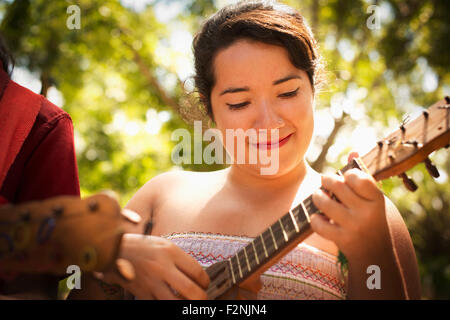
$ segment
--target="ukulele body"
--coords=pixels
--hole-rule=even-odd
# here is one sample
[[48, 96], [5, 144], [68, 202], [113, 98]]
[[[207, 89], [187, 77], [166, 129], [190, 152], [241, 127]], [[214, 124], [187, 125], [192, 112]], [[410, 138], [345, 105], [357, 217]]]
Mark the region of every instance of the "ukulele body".
[[83, 271], [104, 271], [115, 262], [126, 223], [137, 222], [136, 214], [123, 211], [115, 199], [105, 194], [98, 194], [82, 200], [73, 196], [64, 196], [52, 198], [47, 200], [16, 205], [5, 205], [0, 208], [0, 276], [7, 279], [10, 274], [44, 274], [65, 275], [69, 266], [76, 265]]

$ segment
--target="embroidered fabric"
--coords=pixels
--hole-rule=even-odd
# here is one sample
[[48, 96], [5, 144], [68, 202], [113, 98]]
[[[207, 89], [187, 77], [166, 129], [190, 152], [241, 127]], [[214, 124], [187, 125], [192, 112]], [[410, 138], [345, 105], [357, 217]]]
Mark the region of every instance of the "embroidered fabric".
[[[337, 257], [308, 245], [301, 243], [290, 252], [277, 263], [271, 267], [261, 276], [262, 288], [258, 293], [257, 298], [263, 300], [267, 299], [280, 300], [298, 299], [311, 300], [332, 300], [345, 299], [345, 288], [337, 261]], [[216, 234], [189, 232], [187, 233], [175, 233], [163, 236], [173, 242], [193, 257], [205, 268], [215, 263], [231, 257], [241, 248], [251, 241], [251, 238], [245, 237]]]

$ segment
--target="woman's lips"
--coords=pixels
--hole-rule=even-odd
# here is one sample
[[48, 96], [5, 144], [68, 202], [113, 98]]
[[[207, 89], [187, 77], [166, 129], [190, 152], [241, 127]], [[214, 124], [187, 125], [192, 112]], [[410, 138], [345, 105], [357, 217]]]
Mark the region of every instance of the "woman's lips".
[[287, 136], [274, 143], [269, 141], [270, 142], [259, 143], [253, 144], [255, 143], [249, 143], [253, 146], [259, 149], [267, 149], [278, 148], [282, 146], [287, 143], [290, 138], [293, 134], [294, 133], [292, 133]]

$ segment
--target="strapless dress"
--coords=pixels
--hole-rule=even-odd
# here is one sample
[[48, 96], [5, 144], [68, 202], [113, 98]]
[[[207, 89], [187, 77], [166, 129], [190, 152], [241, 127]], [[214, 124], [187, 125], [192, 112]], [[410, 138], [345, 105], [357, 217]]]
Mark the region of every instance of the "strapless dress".
[[[262, 288], [257, 295], [257, 299], [286, 300], [290, 299], [321, 300], [330, 300], [345, 299], [345, 288], [344, 279], [340, 270], [337, 257], [324, 251], [315, 248], [306, 244], [300, 243], [277, 263], [272, 266], [261, 276]], [[205, 268], [215, 263], [231, 257], [240, 249], [253, 239], [248, 237], [206, 233], [189, 232], [185, 233], [174, 233], [163, 237], [172, 241], [199, 262]]]

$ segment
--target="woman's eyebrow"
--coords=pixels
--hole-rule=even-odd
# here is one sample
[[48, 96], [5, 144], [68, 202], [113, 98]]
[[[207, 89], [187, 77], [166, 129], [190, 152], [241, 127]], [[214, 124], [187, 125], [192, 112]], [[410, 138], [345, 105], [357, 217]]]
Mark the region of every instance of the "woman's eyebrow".
[[[228, 93], [234, 93], [247, 91], [251, 90], [247, 87], [237, 88], [230, 87], [232, 88], [229, 88], [220, 93], [220, 97], [221, 96]], [[273, 85], [277, 85], [290, 80], [295, 79], [302, 79], [301, 76], [297, 75], [289, 75], [285, 77], [277, 80], [273, 82]]]
[[280, 79], [273, 82], [273, 85], [277, 85], [290, 80], [295, 79], [302, 79], [301, 76], [297, 75], [289, 75], [285, 77]]
[[225, 90], [221, 93], [220, 92], [220, 96], [221, 96], [228, 93], [235, 93], [240, 92], [247, 91], [251, 90], [247, 87], [243, 87], [241, 88], [229, 88]]

